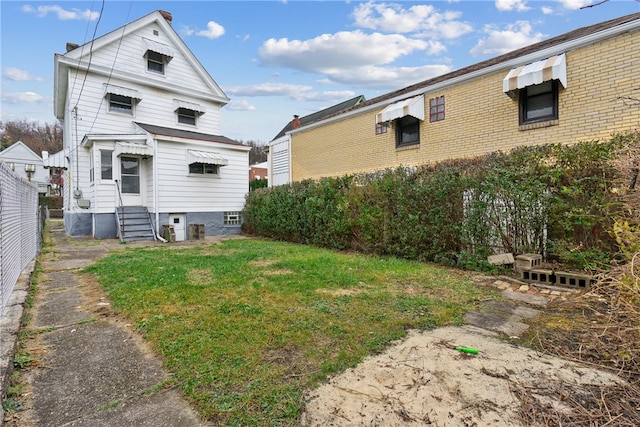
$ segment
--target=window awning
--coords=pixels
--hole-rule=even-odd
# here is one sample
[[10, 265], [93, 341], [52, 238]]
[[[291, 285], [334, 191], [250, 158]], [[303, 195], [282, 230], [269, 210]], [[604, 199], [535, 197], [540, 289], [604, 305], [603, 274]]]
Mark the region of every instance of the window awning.
[[45, 160], [44, 158], [43, 162], [44, 168], [52, 168], [65, 169], [68, 167], [66, 162], [68, 154], [65, 150], [49, 155]]
[[420, 95], [389, 105], [380, 112], [376, 114], [376, 123], [388, 122], [408, 115], [412, 116], [420, 120], [424, 120], [425, 115], [424, 108], [424, 95]]
[[142, 99], [141, 93], [137, 90], [126, 88], [119, 86], [108, 84], [106, 86], [106, 94], [113, 94], [132, 98], [138, 100]]
[[203, 114], [206, 112], [206, 108], [196, 103], [189, 102], [180, 100], [174, 99], [174, 111], [180, 108], [182, 108], [194, 111], [200, 113], [198, 114]]
[[120, 141], [116, 143], [116, 147], [115, 152], [117, 157], [123, 154], [134, 155], [149, 156], [153, 156], [153, 151], [152, 147], [142, 143], [132, 142], [128, 142]]
[[567, 78], [565, 53], [512, 69], [503, 80], [503, 92], [512, 94], [515, 90], [524, 88], [528, 86], [539, 84], [551, 80], [559, 80], [563, 87], [567, 88]]
[[188, 157], [188, 164], [199, 163], [203, 163], [224, 166], [228, 165], [228, 160], [219, 154], [211, 152], [189, 150], [187, 151]]
[[152, 51], [165, 56], [169, 62], [174, 56], [173, 50], [169, 46], [149, 39], [143, 38], [143, 55], [145, 55], [147, 51]]

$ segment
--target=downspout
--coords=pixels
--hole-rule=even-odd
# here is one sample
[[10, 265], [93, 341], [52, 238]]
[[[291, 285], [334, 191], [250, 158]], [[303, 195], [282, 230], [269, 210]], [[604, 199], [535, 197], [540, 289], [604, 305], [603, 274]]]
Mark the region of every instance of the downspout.
[[167, 243], [167, 240], [162, 237], [159, 232], [160, 228], [159, 221], [159, 209], [158, 196], [159, 192], [158, 187], [158, 164], [157, 155], [158, 157], [157, 141], [149, 135], [147, 139], [147, 143], [151, 142], [153, 149], [153, 160], [152, 162], [153, 170], [152, 174], [153, 178], [153, 207], [155, 215], [156, 236], [158, 240], [162, 241], [163, 243]]

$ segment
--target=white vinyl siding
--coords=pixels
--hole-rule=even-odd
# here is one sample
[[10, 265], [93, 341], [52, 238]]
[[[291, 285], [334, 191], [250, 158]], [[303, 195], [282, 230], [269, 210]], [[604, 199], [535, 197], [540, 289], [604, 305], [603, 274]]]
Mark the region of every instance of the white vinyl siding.
[[[159, 212], [170, 212], [175, 211], [176, 206], [180, 206], [181, 212], [192, 212], [211, 211], [211, 206], [215, 206], [215, 211], [239, 211], [243, 209], [245, 196], [248, 191], [248, 171], [247, 152], [235, 149], [231, 145], [211, 143], [195, 144], [182, 144], [165, 141], [160, 141], [158, 148], [158, 168], [163, 171], [158, 184], [162, 191], [159, 195]], [[230, 161], [228, 165], [219, 167], [219, 179], [209, 175], [201, 175], [189, 174], [187, 155], [185, 148], [193, 150], [208, 151], [214, 151]]]

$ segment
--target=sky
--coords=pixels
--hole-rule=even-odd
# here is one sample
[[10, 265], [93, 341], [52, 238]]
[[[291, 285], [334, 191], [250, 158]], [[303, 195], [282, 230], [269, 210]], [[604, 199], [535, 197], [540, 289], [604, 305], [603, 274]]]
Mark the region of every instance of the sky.
[[585, 7], [601, 0], [360, 1], [162, 1], [97, 0], [93, 1], [0, 1], [0, 121], [23, 120], [55, 124], [53, 112], [54, 53], [64, 53], [66, 42], [82, 44], [116, 29], [157, 9], [171, 11], [174, 28], [200, 62], [232, 101], [222, 109], [221, 134], [235, 140], [269, 143], [294, 115], [304, 116], [360, 95], [369, 99], [584, 26], [640, 11], [640, 2], [633, 0], [610, 0], [594, 7]]

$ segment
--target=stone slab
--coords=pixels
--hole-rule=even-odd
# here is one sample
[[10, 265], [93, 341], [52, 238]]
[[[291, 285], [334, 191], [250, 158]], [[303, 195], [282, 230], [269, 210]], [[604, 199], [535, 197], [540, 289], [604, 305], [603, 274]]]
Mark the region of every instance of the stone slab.
[[528, 329], [530, 326], [519, 321], [520, 317], [511, 315], [506, 317], [494, 314], [471, 311], [465, 314], [464, 321], [470, 324], [485, 329], [498, 332], [503, 333], [509, 336], [518, 336]]
[[550, 300], [549, 298], [538, 295], [527, 294], [510, 290], [506, 290], [502, 292], [502, 296], [510, 300], [525, 303], [536, 306], [545, 307], [547, 306]]
[[497, 310], [524, 318], [531, 319], [537, 316], [540, 312], [539, 310], [529, 307], [512, 303], [493, 300], [483, 302], [483, 305], [495, 310]]

